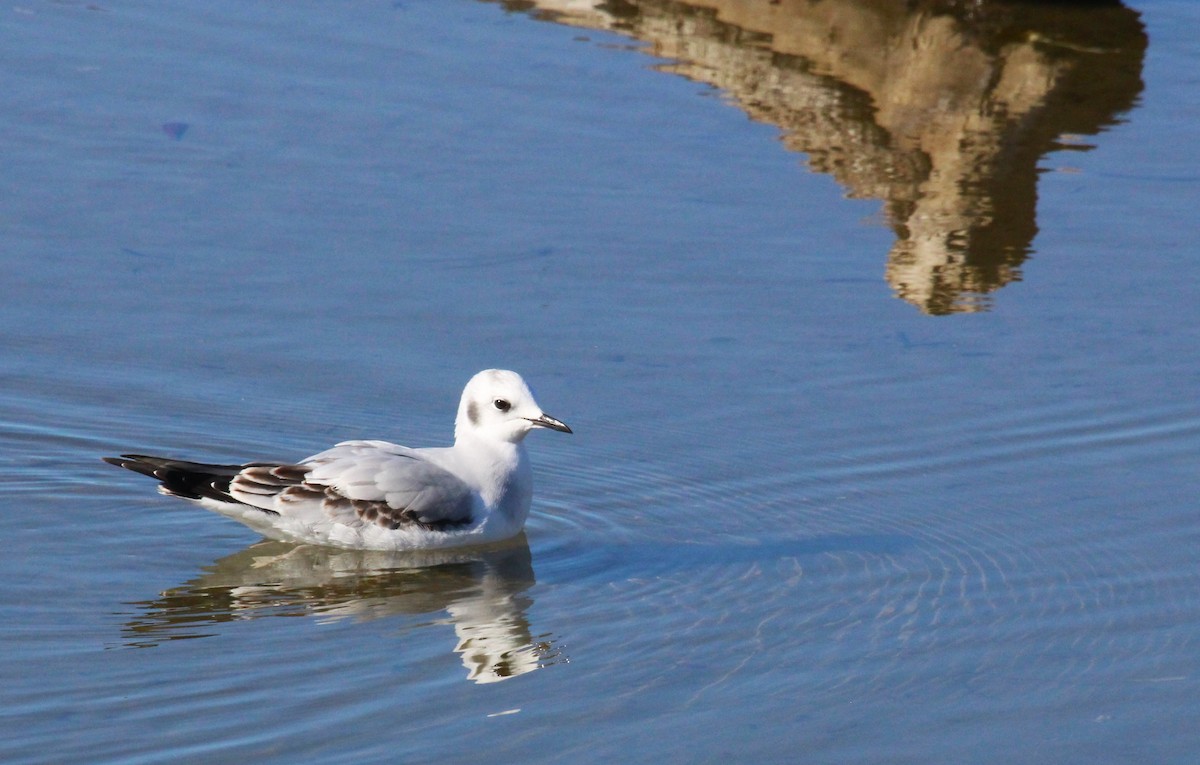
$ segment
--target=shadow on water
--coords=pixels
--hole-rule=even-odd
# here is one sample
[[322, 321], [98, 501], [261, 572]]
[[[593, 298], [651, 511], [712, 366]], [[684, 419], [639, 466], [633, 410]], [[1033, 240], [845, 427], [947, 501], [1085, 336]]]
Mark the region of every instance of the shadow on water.
[[[221, 625], [270, 617], [308, 617], [325, 622], [345, 620], [364, 621], [397, 616], [447, 614], [458, 638], [455, 648], [474, 683], [495, 682], [568, 660], [548, 634], [535, 634], [526, 615], [534, 600], [529, 592], [536, 582], [530, 549], [524, 535], [510, 544], [487, 548], [399, 553], [349, 550], [264, 540], [206, 566], [201, 575], [150, 600], [127, 603], [136, 609], [122, 630], [122, 646], [136, 648], [155, 647], [171, 641], [211, 637], [221, 634]], [[730, 567], [849, 553], [871, 556], [900, 555], [917, 543], [907, 536], [881, 535], [832, 535], [759, 544], [703, 544], [637, 543], [621, 545], [587, 545], [585, 549], [547, 549], [545, 555], [553, 579], [596, 585], [601, 581], [682, 575], [698, 569], [726, 570]]]
[[1049, 152], [1093, 149], [1078, 136], [1098, 134], [1132, 107], [1142, 89], [1141, 71], [1148, 40], [1138, 13], [1115, 2], [1034, 3], [867, 0], [742, 2], [735, 0], [536, 1], [503, 3], [512, 10], [536, 9], [537, 16], [563, 24], [617, 32], [648, 43], [648, 52], [671, 61], [658, 68], [717, 87], [752, 119], [780, 127], [786, 148], [807, 155], [809, 169], [832, 175], [851, 198], [880, 199], [895, 237], [884, 275], [896, 295], [930, 315], [987, 310], [989, 294], [1018, 279], [1036, 233], [1038, 161]]
[[125, 647], [153, 647], [169, 641], [217, 635], [221, 624], [267, 617], [313, 617], [323, 621], [354, 620], [363, 621], [403, 615], [447, 614], [459, 641], [454, 647], [473, 682], [484, 683], [507, 679], [566, 659], [547, 635], [534, 636], [526, 614], [533, 602], [527, 591], [536, 583], [529, 547], [523, 535], [507, 545], [486, 548], [405, 553], [346, 550], [265, 540], [207, 566], [203, 574], [150, 600], [128, 603], [138, 609], [122, 630]]

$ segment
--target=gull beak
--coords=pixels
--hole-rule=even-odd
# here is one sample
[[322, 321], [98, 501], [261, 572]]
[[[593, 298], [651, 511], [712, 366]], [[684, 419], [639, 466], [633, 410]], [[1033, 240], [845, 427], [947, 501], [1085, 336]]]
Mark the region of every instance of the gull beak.
[[570, 434], [574, 432], [566, 424], [543, 413], [537, 418], [527, 418], [532, 423], [534, 427], [542, 427]]

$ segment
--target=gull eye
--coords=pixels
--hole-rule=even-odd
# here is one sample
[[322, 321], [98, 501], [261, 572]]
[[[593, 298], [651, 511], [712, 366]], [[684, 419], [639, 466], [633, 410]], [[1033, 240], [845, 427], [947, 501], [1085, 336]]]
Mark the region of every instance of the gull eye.
[[511, 403], [504, 399], [495, 399], [493, 403], [494, 403], [495, 408], [502, 412], [508, 412], [511, 408]]

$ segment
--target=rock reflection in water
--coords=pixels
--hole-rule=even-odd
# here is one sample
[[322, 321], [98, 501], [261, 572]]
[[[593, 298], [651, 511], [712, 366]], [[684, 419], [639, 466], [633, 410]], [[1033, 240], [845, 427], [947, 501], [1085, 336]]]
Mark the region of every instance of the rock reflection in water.
[[1036, 232], [1037, 162], [1052, 150], [1092, 148], [1072, 137], [1097, 133], [1133, 105], [1142, 88], [1140, 74], [1147, 38], [1137, 13], [1116, 2], [1039, 3], [937, 0], [774, 0], [754, 3], [737, 0], [618, 0], [536, 0], [541, 16], [564, 24], [616, 31], [649, 43], [650, 52], [673, 62], [660, 68], [719, 88], [753, 119], [781, 127], [787, 148], [807, 155], [809, 168], [833, 175], [850, 197], [881, 199], [896, 237], [884, 274], [897, 295], [930, 315], [986, 309], [986, 295], [1017, 279]]
[[536, 582], [525, 535], [497, 548], [398, 553], [346, 550], [265, 540], [213, 563], [202, 575], [149, 601], [131, 603], [138, 611], [123, 629], [125, 646], [150, 647], [171, 640], [205, 637], [217, 634], [222, 623], [267, 617], [314, 617], [323, 621], [347, 619], [368, 620], [400, 615], [448, 613], [459, 642], [453, 649], [459, 654], [471, 680], [478, 683], [500, 681], [565, 659], [545, 634], [534, 638], [526, 613], [533, 601], [526, 591]]

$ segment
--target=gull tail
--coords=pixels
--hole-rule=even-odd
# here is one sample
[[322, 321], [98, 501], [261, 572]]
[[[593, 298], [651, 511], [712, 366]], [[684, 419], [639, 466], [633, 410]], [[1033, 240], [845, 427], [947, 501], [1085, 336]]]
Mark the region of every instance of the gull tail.
[[231, 481], [248, 467], [280, 467], [276, 464], [266, 463], [250, 463], [242, 465], [212, 464], [143, 455], [126, 454], [119, 457], [103, 457], [104, 462], [154, 478], [160, 482], [159, 491], [164, 494], [196, 501], [207, 499], [225, 503], [245, 504], [231, 495], [230, 490]]

